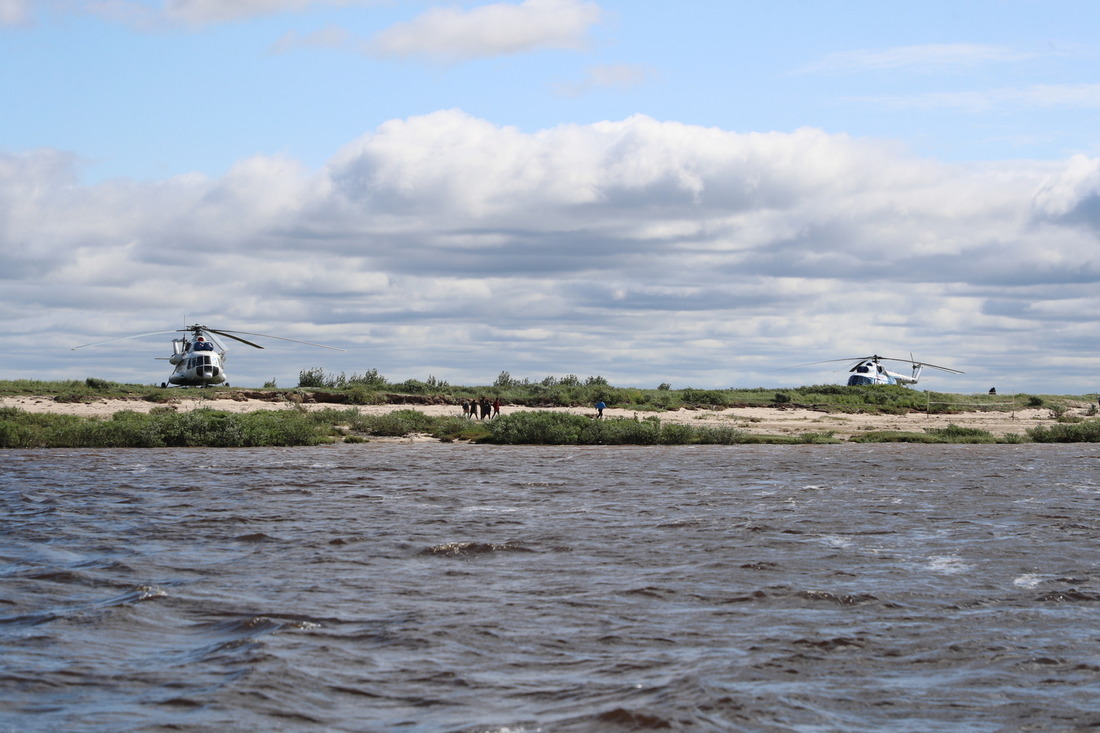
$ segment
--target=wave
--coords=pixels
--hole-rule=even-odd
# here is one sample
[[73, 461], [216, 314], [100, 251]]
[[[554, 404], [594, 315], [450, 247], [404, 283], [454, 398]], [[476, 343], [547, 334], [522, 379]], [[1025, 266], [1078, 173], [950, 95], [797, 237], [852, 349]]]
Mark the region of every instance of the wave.
[[534, 550], [516, 542], [495, 543], [475, 542], [454, 542], [427, 547], [419, 553], [420, 555], [435, 556], [460, 557], [512, 552], [534, 552]]

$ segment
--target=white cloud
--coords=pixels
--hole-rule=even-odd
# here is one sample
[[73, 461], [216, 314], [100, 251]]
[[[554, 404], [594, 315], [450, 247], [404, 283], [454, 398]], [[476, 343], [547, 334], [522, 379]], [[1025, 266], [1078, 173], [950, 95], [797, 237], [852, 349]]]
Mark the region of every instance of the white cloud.
[[354, 36], [347, 30], [337, 26], [331, 26], [309, 33], [288, 32], [272, 45], [271, 49], [272, 53], [286, 53], [301, 48], [319, 48], [338, 49], [346, 47], [354, 42]]
[[921, 72], [942, 72], [946, 70], [965, 72], [980, 64], [1024, 61], [1036, 57], [1035, 53], [1015, 51], [1005, 47], [977, 44], [932, 44], [843, 52], [828, 55], [818, 62], [802, 69], [800, 73], [849, 73], [853, 72], [905, 70]]
[[586, 31], [600, 21], [601, 11], [597, 3], [580, 0], [525, 0], [520, 3], [495, 3], [464, 10], [456, 8], [432, 8], [411, 21], [393, 26], [375, 36], [369, 43], [370, 52], [383, 57], [423, 56], [449, 61], [454, 61], [520, 53], [543, 48], [576, 49], [584, 46]]
[[159, 25], [179, 25], [195, 27], [232, 22], [282, 13], [304, 11], [314, 7], [372, 6], [385, 0], [161, 0], [152, 4], [138, 0], [76, 0], [76, 4], [90, 13], [139, 28], [155, 27]]
[[29, 0], [0, 0], [0, 27], [19, 25], [29, 22], [30, 18], [30, 9]]
[[[950, 166], [912, 158], [889, 146], [806, 128], [792, 133], [742, 134], [637, 116], [589, 125], [562, 125], [528, 134], [452, 110], [388, 122], [339, 151], [323, 169], [310, 172], [286, 157], [246, 158], [223, 177], [182, 176], [158, 182], [78, 185], [76, 159], [51, 151], [0, 157], [0, 251], [4, 264], [0, 303], [11, 323], [25, 324], [71, 346], [120, 333], [160, 330], [188, 317], [234, 328], [353, 347], [348, 356], [326, 355], [326, 367], [354, 372], [376, 367], [388, 376], [486, 383], [504, 368], [516, 376], [601, 374], [620, 384], [775, 385], [777, 365], [871, 352], [908, 354], [968, 371], [944, 388], [989, 388], [989, 354], [1013, 354], [1013, 369], [1036, 368], [1064, 342], [1095, 329], [1087, 308], [1100, 276], [1091, 206], [1097, 197], [1100, 162], [1083, 157], [1061, 164]], [[260, 365], [253, 381], [289, 384], [314, 356], [296, 353], [288, 374]], [[8, 343], [33, 355], [45, 343], [29, 336]], [[828, 381], [827, 373], [787, 375], [788, 380]], [[1085, 379], [1083, 369], [1058, 372], [1064, 380]], [[1066, 384], [1064, 391], [1088, 391], [1090, 385]]]
[[337, 0], [234, 0], [230, 2], [225, 0], [166, 0], [163, 13], [172, 20], [195, 25], [230, 21], [282, 12], [301, 10], [313, 5], [342, 5], [347, 3]]
[[1045, 220], [1085, 226], [1100, 238], [1100, 160], [1079, 155], [1072, 158], [1064, 170], [1044, 183], [1035, 196], [1034, 207], [1037, 216]]
[[958, 92], [948, 92], [872, 97], [848, 97], [849, 101], [866, 102], [897, 109], [954, 109], [972, 112], [987, 112], [998, 110], [1073, 109], [1100, 110], [1100, 84], [1047, 84]]
[[564, 96], [575, 97], [595, 90], [606, 89], [626, 90], [649, 83], [658, 77], [653, 69], [634, 65], [618, 64], [588, 67], [585, 72], [584, 78], [578, 82], [558, 85], [558, 92]]

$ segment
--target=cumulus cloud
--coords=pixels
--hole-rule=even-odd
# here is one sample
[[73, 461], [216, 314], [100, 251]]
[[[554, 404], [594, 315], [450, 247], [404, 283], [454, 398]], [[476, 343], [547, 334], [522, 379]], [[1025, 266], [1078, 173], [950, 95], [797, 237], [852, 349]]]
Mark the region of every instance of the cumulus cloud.
[[1037, 216], [1045, 220], [1084, 226], [1100, 237], [1100, 160], [1077, 154], [1071, 159], [1065, 169], [1045, 183], [1035, 196], [1034, 205]]
[[583, 47], [588, 29], [600, 21], [601, 11], [597, 3], [580, 0], [525, 0], [520, 3], [494, 3], [465, 10], [457, 8], [432, 8], [411, 21], [393, 26], [372, 38], [368, 45], [369, 52], [382, 57], [422, 56], [448, 61], [456, 61], [519, 53], [543, 48], [574, 49]]
[[[326, 365], [357, 372], [374, 367], [389, 375], [485, 384], [504, 368], [517, 376], [601, 374], [621, 384], [775, 385], [777, 365], [891, 350], [965, 369], [983, 392], [1005, 353], [1015, 368], [1039, 364], [1057, 343], [1083, 337], [1091, 326], [1085, 315], [1100, 277], [1095, 218], [1100, 162], [1082, 156], [1062, 164], [947, 165], [914, 158], [891, 146], [808, 128], [788, 133], [742, 134], [637, 116], [587, 125], [567, 124], [528, 133], [450, 109], [388, 122], [344, 147], [319, 171], [279, 156], [250, 157], [216, 180], [191, 174], [156, 182], [113, 181], [85, 187], [77, 182], [78, 160], [52, 150], [0, 157], [0, 255], [4, 259], [2, 301], [10, 319], [76, 344], [121, 333], [157, 330], [185, 315], [236, 328], [344, 346], [350, 354]], [[297, 355], [287, 383], [310, 356]], [[29, 336], [19, 347], [43, 348]], [[260, 366], [255, 382], [271, 378]]]

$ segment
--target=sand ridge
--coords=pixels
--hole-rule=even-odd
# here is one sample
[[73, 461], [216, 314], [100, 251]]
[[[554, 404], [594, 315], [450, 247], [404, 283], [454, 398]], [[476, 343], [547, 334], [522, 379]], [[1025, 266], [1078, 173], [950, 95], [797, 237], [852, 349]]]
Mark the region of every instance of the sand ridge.
[[[918, 412], [896, 415], [836, 412], [798, 407], [778, 406], [774, 407], [738, 407], [723, 409], [682, 409], [667, 411], [640, 411], [611, 408], [604, 410], [607, 418], [638, 418], [656, 417], [665, 422], [699, 426], [729, 426], [748, 433], [770, 435], [797, 435], [807, 433], [832, 433], [838, 440], [869, 431], [892, 431], [921, 432], [953, 425], [984, 430], [998, 436], [1007, 434], [1024, 435], [1029, 428], [1053, 425], [1055, 416], [1050, 409], [1029, 407], [1008, 411], [970, 411], [946, 415]], [[31, 413], [49, 413], [106, 418], [121, 410], [147, 412], [159, 406], [183, 412], [203, 408], [239, 413], [261, 410], [296, 409], [355, 409], [365, 415], [377, 415], [403, 409], [414, 409], [431, 416], [462, 416], [461, 407], [454, 405], [419, 405], [397, 404], [354, 406], [326, 403], [292, 401], [284, 398], [269, 400], [250, 398], [211, 398], [189, 395], [161, 403], [137, 399], [105, 399], [88, 402], [59, 402], [48, 396], [21, 396], [0, 398], [0, 407], [15, 407]], [[501, 409], [501, 415], [534, 409], [596, 416], [594, 409], [582, 407], [556, 407], [534, 408], [506, 404]], [[1070, 414], [1087, 415], [1086, 408], [1080, 407], [1069, 410]]]

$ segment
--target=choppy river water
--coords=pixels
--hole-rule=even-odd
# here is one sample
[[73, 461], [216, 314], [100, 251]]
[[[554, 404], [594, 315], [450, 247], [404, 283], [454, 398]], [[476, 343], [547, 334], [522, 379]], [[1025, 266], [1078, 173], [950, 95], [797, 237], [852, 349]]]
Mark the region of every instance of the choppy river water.
[[1100, 445], [927, 446], [501, 447], [432, 444], [365, 444], [293, 449], [5, 451], [0, 457], [0, 731], [711, 731], [968, 731], [1073, 730], [1100, 726]]

